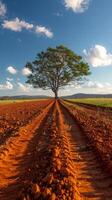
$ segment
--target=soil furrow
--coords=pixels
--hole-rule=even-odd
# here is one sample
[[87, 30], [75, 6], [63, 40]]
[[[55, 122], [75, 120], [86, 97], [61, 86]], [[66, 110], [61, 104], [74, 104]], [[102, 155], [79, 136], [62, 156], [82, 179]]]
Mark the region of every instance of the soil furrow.
[[42, 109], [46, 109], [44, 108], [52, 102], [48, 100], [47, 100], [43, 102], [24, 102], [8, 105], [0, 105], [0, 148], [6, 143], [7, 143], [9, 138], [16, 135], [20, 128], [32, 122], [35, 117], [36, 117], [40, 114]]
[[69, 109], [58, 101], [53, 102], [38, 116], [28, 125], [20, 128], [19, 132], [15, 136], [10, 138], [1, 150], [0, 155], [0, 200], [111, 200], [112, 196], [112, 179], [107, 172], [103, 170], [103, 165], [88, 138], [83, 131], [73, 115]]
[[[22, 186], [21, 178], [19, 177], [23, 176], [24, 177], [26, 172], [30, 171], [29, 167], [30, 159], [33, 149], [35, 134], [38, 135], [38, 130], [42, 123], [43, 124], [47, 117], [50, 112], [51, 114], [51, 112], [54, 102], [53, 102], [45, 108], [40, 115], [35, 118], [32, 122], [24, 127], [20, 128], [19, 132], [18, 133], [15, 137], [10, 138], [6, 145], [3, 146], [1, 151], [0, 154], [0, 199], [3, 200], [12, 200], [17, 198], [18, 192]], [[29, 144], [31, 145], [32, 143], [32, 149], [28, 148]]]
[[[30, 179], [26, 177], [27, 182], [26, 186], [24, 185], [23, 189], [20, 194], [19, 196], [19, 200], [27, 199], [30, 200], [64, 200], [68, 199], [69, 200], [73, 200], [75, 199], [74, 194], [74, 192], [71, 179], [70, 179], [68, 166], [67, 164], [69, 159], [66, 157], [65, 152], [64, 141], [62, 137], [62, 135], [60, 135], [59, 126], [59, 119], [58, 115], [59, 115], [57, 107], [58, 104], [56, 100], [56, 102], [52, 113], [53, 114], [48, 117], [46, 122], [42, 129], [39, 134], [39, 142], [37, 142], [37, 150], [35, 149], [33, 153], [35, 156], [34, 160], [33, 158], [32, 166], [30, 166], [31, 173], [30, 174]], [[29, 183], [28, 179], [32, 181], [30, 181]]]
[[68, 111], [61, 104], [60, 108], [62, 117], [63, 131], [64, 129], [63, 134], [65, 134], [68, 140], [70, 152], [70, 156], [71, 156], [74, 167], [75, 177], [75, 188], [76, 186], [79, 193], [79, 197], [75, 198], [79, 200], [79, 198], [89, 200], [87, 199], [96, 200], [110, 200], [112, 197], [112, 189], [111, 191], [112, 185], [112, 180], [107, 173], [103, 170], [102, 165], [99, 160], [95, 153], [92, 146], [87, 138], [84, 134], [74, 118]]
[[94, 116], [94, 115], [99, 118], [100, 116], [100, 119], [104, 120], [104, 121], [108, 119], [109, 121], [112, 120], [112, 113], [111, 108], [107, 107], [103, 107], [103, 106], [101, 107], [93, 105], [89, 104], [91, 105], [87, 104], [87, 105], [83, 103], [77, 103], [67, 100], [64, 102], [70, 105], [74, 106], [74, 108], [81, 110], [83, 110], [89, 114]]

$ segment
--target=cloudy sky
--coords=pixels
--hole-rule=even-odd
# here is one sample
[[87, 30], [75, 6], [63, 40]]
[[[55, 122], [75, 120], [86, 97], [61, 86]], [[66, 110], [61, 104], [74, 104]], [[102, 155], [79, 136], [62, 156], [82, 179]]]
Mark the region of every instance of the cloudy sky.
[[48, 0], [0, 0], [0, 96], [5, 95], [14, 95], [25, 94], [29, 95], [46, 94], [50, 95], [53, 93], [49, 91], [43, 91], [40, 89], [35, 90], [32, 87], [25, 84], [26, 77], [30, 72], [24, 68], [27, 61], [34, 61], [36, 54], [50, 46], [53, 47], [62, 44], [70, 48], [78, 54], [82, 55], [85, 61], [89, 63], [92, 73], [86, 82], [80, 86], [72, 83], [60, 91], [60, 95], [65, 95], [82, 92], [85, 93], [112, 93], [112, 0]]

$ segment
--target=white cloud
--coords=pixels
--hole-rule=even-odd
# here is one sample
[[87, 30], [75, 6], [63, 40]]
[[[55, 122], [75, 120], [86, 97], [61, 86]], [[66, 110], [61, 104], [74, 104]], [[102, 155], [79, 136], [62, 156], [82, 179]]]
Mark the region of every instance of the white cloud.
[[88, 7], [90, 0], [64, 0], [64, 4], [67, 9], [72, 9], [74, 12], [79, 13], [77, 12], [81, 13], [85, 11]]
[[111, 94], [112, 92], [112, 84], [110, 83], [104, 83], [101, 85], [103, 86], [98, 88], [97, 86], [97, 89], [98, 93], [107, 93]]
[[7, 10], [5, 4], [3, 4], [0, 0], [0, 16], [4, 16], [6, 14]]
[[[15, 19], [11, 20], [4, 20], [2, 26], [4, 29], [8, 29], [16, 32], [20, 32], [24, 29], [28, 30], [32, 30], [37, 34], [48, 37], [49, 38], [53, 38], [53, 32], [52, 32], [47, 28], [43, 26], [39, 25], [36, 26], [32, 24], [19, 19], [17, 16]], [[22, 42], [20, 41], [22, 40], [18, 39], [19, 42]]]
[[90, 80], [86, 81], [81, 83], [81, 84], [77, 82], [78, 83], [72, 82], [66, 86], [64, 87], [67, 88], [73, 88], [78, 89], [85, 88], [85, 89], [89, 88], [93, 89], [91, 88], [96, 89], [103, 89], [109, 87], [111, 87], [112, 89], [112, 84], [108, 82], [106, 82], [102, 83], [98, 81], [93, 81]]
[[100, 89], [104, 88], [108, 86], [110, 87], [111, 86], [112, 88], [112, 85], [109, 83], [101, 83], [97, 81], [93, 81], [89, 80], [88, 81], [82, 82], [81, 83], [77, 82], [72, 82], [67, 85], [68, 86], [63, 87], [68, 89], [72, 88], [76, 89], [80, 89], [84, 88], [82, 89], [86, 88], [85, 89], [89, 88], [93, 89], [91, 88], [96, 89]]
[[[66, 95], [64, 96], [68, 95], [78, 93], [96, 94], [112, 94], [112, 83], [106, 82], [100, 83], [102, 82], [96, 81], [94, 81], [90, 80], [85, 82], [81, 84], [80, 84], [73, 82], [65, 87], [66, 88], [61, 89], [59, 92], [60, 95]], [[68, 91], [69, 89], [69, 93]]]
[[112, 65], [112, 53], [109, 53], [105, 47], [97, 44], [98, 45], [93, 46], [95, 47], [89, 48], [91, 49], [87, 52], [88, 51], [84, 49], [83, 52], [85, 56], [86, 61], [94, 67], [97, 67], [108, 66]]
[[14, 75], [17, 74], [17, 70], [12, 66], [9, 66], [7, 69], [8, 72]]
[[19, 90], [22, 92], [29, 92], [31, 90], [31, 86], [27, 84], [24, 84], [20, 82], [18, 82]]
[[46, 27], [37, 25], [35, 31], [36, 33], [47, 37], [49, 38], [53, 38], [53, 32], [52, 32], [47, 28]]
[[34, 27], [33, 24], [31, 24], [19, 19], [20, 18], [16, 18], [13, 20], [4, 20], [3, 25], [2, 23], [3, 28], [12, 30], [13, 31], [17, 32], [21, 32], [23, 28], [24, 29], [29, 30], [33, 28]]
[[13, 89], [13, 85], [10, 81], [6, 81], [6, 83], [4, 84], [0, 84], [0, 90], [12, 90]]
[[83, 93], [84, 92], [87, 91], [87, 93], [96, 93], [102, 94], [106, 93], [104, 94], [108, 93], [112, 93], [112, 83], [106, 82], [102, 83], [98, 81], [88, 81], [86, 82], [80, 86], [80, 90], [81, 88]]
[[23, 68], [22, 70], [22, 74], [25, 76], [27, 76], [31, 74], [32, 72], [27, 68]]
[[105, 82], [104, 84], [97, 81], [89, 81], [85, 82], [83, 85], [82, 83], [82, 88], [95, 88], [93, 89], [97, 88], [101, 88], [100, 89], [105, 87]]
[[11, 82], [7, 81], [6, 82], [6, 89], [11, 89], [9, 90], [13, 89], [13, 84]]
[[13, 78], [11, 78], [7, 77], [6, 80], [9, 81], [13, 81]]

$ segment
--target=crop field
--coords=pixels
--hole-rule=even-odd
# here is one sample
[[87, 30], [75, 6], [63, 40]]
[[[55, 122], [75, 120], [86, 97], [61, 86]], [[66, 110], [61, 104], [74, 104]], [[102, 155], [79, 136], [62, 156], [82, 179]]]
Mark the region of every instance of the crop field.
[[78, 200], [112, 200], [112, 119], [111, 108], [103, 109], [99, 106], [93, 107], [89, 106], [75, 105], [67, 101], [50, 99], [51, 100], [30, 101], [6, 104], [0, 104], [0, 200]]
[[67, 99], [73, 102], [83, 103], [87, 104], [91, 104], [99, 106], [110, 107], [112, 107], [112, 98], [86, 98], [82, 99]]

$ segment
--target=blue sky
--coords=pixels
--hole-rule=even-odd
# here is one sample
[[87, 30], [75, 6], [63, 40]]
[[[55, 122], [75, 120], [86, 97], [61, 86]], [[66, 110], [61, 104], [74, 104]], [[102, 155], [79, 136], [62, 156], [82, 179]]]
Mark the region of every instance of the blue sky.
[[61, 96], [80, 92], [89, 93], [111, 93], [112, 89], [112, 36], [112, 11], [111, 13], [112, 4], [111, 0], [100, 0], [37, 0], [16, 0], [12, 1], [8, 0], [0, 0], [0, 96], [4, 95], [33, 94], [33, 95], [40, 94], [46, 94], [51, 95], [51, 91], [44, 91], [40, 89], [35, 90], [25, 84], [26, 76], [29, 72], [24, 70], [24, 67], [27, 61], [31, 61], [35, 59], [36, 54], [50, 46], [54, 47], [58, 45], [63, 44], [73, 50], [78, 54], [82, 55], [85, 60], [89, 63], [91, 69], [92, 75], [88, 77], [89, 80], [81, 86], [77, 85], [77, 86], [73, 83], [60, 91]]

